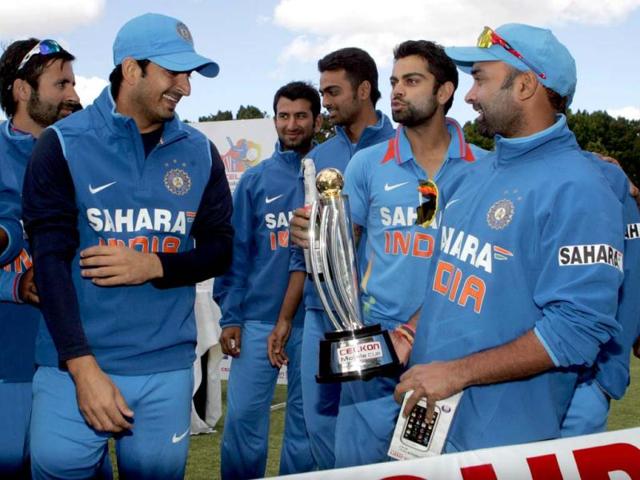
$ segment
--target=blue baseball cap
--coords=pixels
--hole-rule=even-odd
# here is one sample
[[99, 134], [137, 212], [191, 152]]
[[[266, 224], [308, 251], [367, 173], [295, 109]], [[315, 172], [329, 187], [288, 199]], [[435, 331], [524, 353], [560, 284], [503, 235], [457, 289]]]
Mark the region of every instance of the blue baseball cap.
[[523, 24], [512, 23], [499, 26], [494, 32], [521, 55], [521, 59], [498, 41], [485, 48], [477, 46], [473, 47], [449, 47], [445, 48], [446, 53], [456, 64], [460, 69], [467, 73], [471, 73], [472, 65], [477, 62], [502, 61], [521, 71], [526, 71], [530, 70], [537, 74], [537, 79], [546, 87], [564, 97], [568, 97], [568, 104], [570, 104], [576, 89], [577, 77], [575, 61], [568, 50], [553, 34], [550, 30]]
[[193, 40], [190, 32], [186, 25], [179, 20], [168, 16], [152, 13], [148, 13], [129, 20], [119, 31], [113, 45], [114, 65], [119, 65], [126, 57], [131, 57], [137, 60], [147, 59], [166, 69], [179, 72], [195, 70], [206, 77], [213, 78], [220, 72], [218, 64], [207, 58], [195, 53]]

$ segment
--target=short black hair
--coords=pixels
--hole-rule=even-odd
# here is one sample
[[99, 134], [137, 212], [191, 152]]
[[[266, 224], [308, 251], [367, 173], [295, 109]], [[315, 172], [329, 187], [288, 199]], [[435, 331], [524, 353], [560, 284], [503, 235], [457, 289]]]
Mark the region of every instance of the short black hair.
[[20, 64], [28, 53], [41, 41], [35, 38], [30, 38], [26, 40], [15, 41], [8, 46], [0, 58], [0, 105], [8, 117], [12, 117], [16, 113], [17, 105], [14, 100], [12, 90], [14, 81], [18, 79], [24, 80], [37, 92], [39, 79], [47, 66], [58, 59], [67, 62], [75, 60], [75, 57], [67, 51], [61, 48], [59, 51], [44, 55], [33, 55], [26, 63], [20, 71], [18, 71]]
[[293, 101], [300, 99], [303, 99], [309, 101], [311, 107], [311, 111], [314, 119], [320, 114], [321, 106], [321, 101], [318, 91], [310, 83], [299, 81], [293, 81], [279, 88], [274, 96], [273, 106], [274, 114], [277, 114], [277, 104], [280, 98], [283, 97]]
[[[117, 98], [123, 78], [122, 68], [122, 64], [117, 64], [109, 75], [109, 80], [111, 87], [111, 93], [114, 100]], [[142, 71], [142, 76], [146, 76], [146, 69], [151, 61], [147, 59], [142, 60], [136, 60]]]
[[[445, 53], [444, 47], [434, 42], [423, 40], [408, 40], [396, 46], [394, 50], [394, 61], [399, 59], [414, 55], [423, 57], [427, 61], [428, 71], [435, 77], [436, 83], [434, 91], [446, 82], [451, 82], [454, 86], [454, 93], [458, 86], [458, 72], [455, 64]], [[453, 104], [454, 94], [443, 107], [446, 114]]]
[[556, 113], [567, 115], [569, 102], [569, 97], [561, 95], [555, 91], [547, 87], [544, 87], [549, 103]]
[[365, 51], [359, 48], [353, 47], [348, 47], [333, 52], [327, 55], [318, 61], [318, 72], [344, 70], [353, 89], [356, 90], [363, 81], [368, 81], [371, 85], [370, 99], [374, 107], [381, 96], [378, 86], [378, 73], [376, 64], [372, 57]]

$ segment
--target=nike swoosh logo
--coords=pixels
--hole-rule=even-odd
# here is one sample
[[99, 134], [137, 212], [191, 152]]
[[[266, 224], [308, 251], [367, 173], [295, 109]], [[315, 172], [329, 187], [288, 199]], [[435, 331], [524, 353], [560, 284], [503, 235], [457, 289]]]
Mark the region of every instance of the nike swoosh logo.
[[445, 209], [446, 210], [448, 208], [459, 201], [461, 199], [454, 199], [446, 203], [444, 210]]
[[281, 194], [271, 198], [267, 197], [265, 199], [265, 203], [268, 204], [272, 203], [273, 202], [282, 197], [283, 197], [283, 194]]
[[384, 190], [388, 192], [403, 186], [409, 183], [410, 182], [404, 182], [402, 183], [390, 185], [385, 183]]
[[91, 194], [95, 194], [117, 183], [116, 181], [110, 183], [99, 186], [94, 188], [90, 185], [89, 186], [89, 190]]
[[172, 437], [172, 443], [174, 444], [178, 443], [185, 438], [188, 433], [190, 432], [190, 428], [188, 428], [185, 432], [180, 435], [179, 436], [174, 433]]

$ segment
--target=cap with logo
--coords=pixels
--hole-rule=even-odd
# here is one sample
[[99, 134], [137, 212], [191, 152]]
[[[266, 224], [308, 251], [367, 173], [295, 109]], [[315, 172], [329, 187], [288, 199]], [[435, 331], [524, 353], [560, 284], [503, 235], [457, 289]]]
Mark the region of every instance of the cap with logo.
[[479, 37], [477, 47], [447, 47], [445, 51], [461, 70], [470, 73], [473, 64], [477, 62], [496, 61], [502, 61], [521, 71], [531, 70], [537, 75], [538, 79], [543, 85], [564, 97], [568, 97], [570, 104], [575, 92], [577, 77], [575, 61], [569, 51], [554, 35], [550, 30], [523, 24], [510, 23], [500, 26], [494, 31], [487, 27]]
[[218, 64], [207, 58], [200, 55], [195, 52], [193, 40], [190, 32], [186, 25], [179, 20], [168, 16], [152, 13], [148, 13], [129, 20], [119, 31], [114, 42], [113, 49], [114, 65], [119, 65], [126, 57], [131, 57], [137, 60], [147, 59], [166, 69], [179, 72], [195, 70], [206, 77], [215, 77], [219, 72]]

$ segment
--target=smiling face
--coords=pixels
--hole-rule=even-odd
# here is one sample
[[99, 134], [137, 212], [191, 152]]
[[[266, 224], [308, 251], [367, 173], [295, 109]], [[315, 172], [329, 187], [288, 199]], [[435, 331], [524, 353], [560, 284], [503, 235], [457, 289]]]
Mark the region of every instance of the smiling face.
[[493, 62], [478, 62], [473, 65], [472, 72], [474, 83], [465, 97], [465, 101], [470, 104], [480, 114], [477, 120], [478, 130], [485, 135], [492, 136], [499, 134], [507, 138], [515, 136], [522, 128], [523, 118], [522, 107], [517, 103], [513, 93], [513, 80], [519, 74], [503, 62], [497, 61]]
[[35, 123], [44, 128], [80, 109], [79, 98], [75, 90], [75, 79], [71, 62], [56, 59], [47, 65], [38, 79], [38, 90], [32, 89], [26, 106], [28, 114]]
[[276, 108], [275, 126], [282, 148], [286, 150], [294, 150], [304, 154], [308, 152], [318, 125], [320, 118], [314, 119], [311, 109], [311, 103], [305, 99], [301, 99], [291, 100], [285, 97], [279, 97]]
[[133, 110], [132, 115], [136, 120], [142, 133], [158, 128], [165, 121], [170, 120], [174, 117], [176, 107], [182, 97], [190, 95], [191, 88], [190, 83], [190, 72], [176, 72], [165, 69], [151, 62], [147, 66], [145, 72], [140, 71], [132, 87], [129, 99]]
[[437, 96], [439, 87], [433, 74], [429, 72], [426, 60], [418, 55], [411, 55], [399, 59], [395, 62], [390, 80], [392, 89], [391, 96], [391, 102], [392, 116], [395, 121], [407, 127], [415, 127], [427, 123], [435, 114], [440, 106]]
[[348, 126], [355, 123], [365, 104], [362, 100], [359, 99], [356, 91], [349, 80], [344, 69], [338, 70], [327, 70], [322, 72], [320, 78], [320, 92], [322, 96], [322, 104], [329, 114], [329, 120], [333, 125]]

